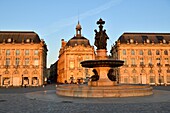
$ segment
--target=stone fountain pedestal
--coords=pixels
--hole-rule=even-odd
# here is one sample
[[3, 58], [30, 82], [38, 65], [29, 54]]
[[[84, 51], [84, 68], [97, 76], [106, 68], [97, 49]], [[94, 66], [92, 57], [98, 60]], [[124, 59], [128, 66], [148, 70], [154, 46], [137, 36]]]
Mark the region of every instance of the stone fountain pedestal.
[[89, 81], [88, 84], [90, 86], [97, 86], [95, 87], [100, 86], [112, 86], [117, 85], [117, 81], [112, 81], [108, 79], [107, 74], [110, 68], [108, 67], [97, 67], [99, 68], [95, 68], [100, 76], [98, 81]]
[[[109, 67], [97, 67], [93, 68], [96, 69], [99, 76], [99, 80], [97, 81], [89, 81], [88, 84], [90, 86], [113, 86], [117, 84], [117, 81], [113, 81], [109, 80], [109, 78], [107, 76], [109, 69], [112, 69]], [[108, 59], [107, 56], [107, 50], [103, 49], [98, 50], [95, 52], [97, 52], [96, 59], [97, 60], [104, 60]]]

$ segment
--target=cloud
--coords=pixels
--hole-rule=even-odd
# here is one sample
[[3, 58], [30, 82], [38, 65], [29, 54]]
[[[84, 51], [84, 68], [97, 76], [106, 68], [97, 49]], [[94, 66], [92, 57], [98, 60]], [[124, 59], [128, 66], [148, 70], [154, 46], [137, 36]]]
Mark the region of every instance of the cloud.
[[[50, 26], [46, 27], [46, 29], [42, 29], [43, 33], [44, 33], [43, 36], [47, 36], [51, 34], [55, 33], [60, 30], [71, 25], [75, 24], [77, 22], [78, 16], [73, 16], [71, 17], [57, 21], [57, 22], [51, 24]], [[90, 16], [96, 15], [106, 10], [107, 10], [115, 5], [122, 0], [110, 0], [112, 1], [108, 2], [107, 3], [100, 6], [96, 8], [90, 10], [79, 15], [80, 18], [81, 16], [81, 20]]]

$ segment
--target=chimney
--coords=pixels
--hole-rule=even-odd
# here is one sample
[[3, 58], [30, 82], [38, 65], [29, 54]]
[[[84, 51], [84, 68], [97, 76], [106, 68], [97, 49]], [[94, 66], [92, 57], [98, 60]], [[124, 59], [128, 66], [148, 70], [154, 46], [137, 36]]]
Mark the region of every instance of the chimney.
[[65, 41], [64, 40], [64, 39], [61, 40], [62, 44], [62, 47], [66, 47], [65, 46], [67, 42]]

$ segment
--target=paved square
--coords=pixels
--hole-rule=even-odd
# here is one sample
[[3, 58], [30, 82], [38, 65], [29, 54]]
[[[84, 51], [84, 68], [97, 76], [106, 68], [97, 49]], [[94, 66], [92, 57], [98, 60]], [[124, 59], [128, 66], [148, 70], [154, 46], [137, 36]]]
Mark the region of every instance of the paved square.
[[77, 98], [67, 97], [57, 96], [55, 93], [55, 85], [50, 85], [43, 88], [42, 87], [36, 88], [10, 88], [6, 89], [4, 88], [0, 88], [0, 113], [114, 113], [112, 112], [119, 113], [169, 113], [170, 111], [170, 86], [164, 87], [165, 86], [154, 87], [154, 95], [150, 96], [142, 97], [118, 98]]

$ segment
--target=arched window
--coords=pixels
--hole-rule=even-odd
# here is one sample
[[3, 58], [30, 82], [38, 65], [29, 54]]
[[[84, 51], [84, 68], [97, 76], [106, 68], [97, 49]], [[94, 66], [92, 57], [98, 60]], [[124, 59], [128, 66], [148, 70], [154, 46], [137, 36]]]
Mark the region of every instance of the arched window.
[[148, 55], [152, 55], [152, 54], [151, 50], [148, 50]]
[[127, 73], [128, 72], [126, 68], [124, 71], [124, 73]]
[[135, 52], [132, 48], [131, 53], [131, 55], [135, 55]]
[[164, 52], [164, 55], [168, 55], [168, 51], [166, 49]]
[[136, 73], [137, 72], [134, 68], [132, 71], [132, 73]]
[[140, 50], [139, 53], [141, 55], [143, 55], [143, 50]]
[[156, 55], [160, 55], [160, 54], [159, 50], [156, 50]]
[[123, 49], [123, 55], [126, 55], [126, 51], [127, 50]]

